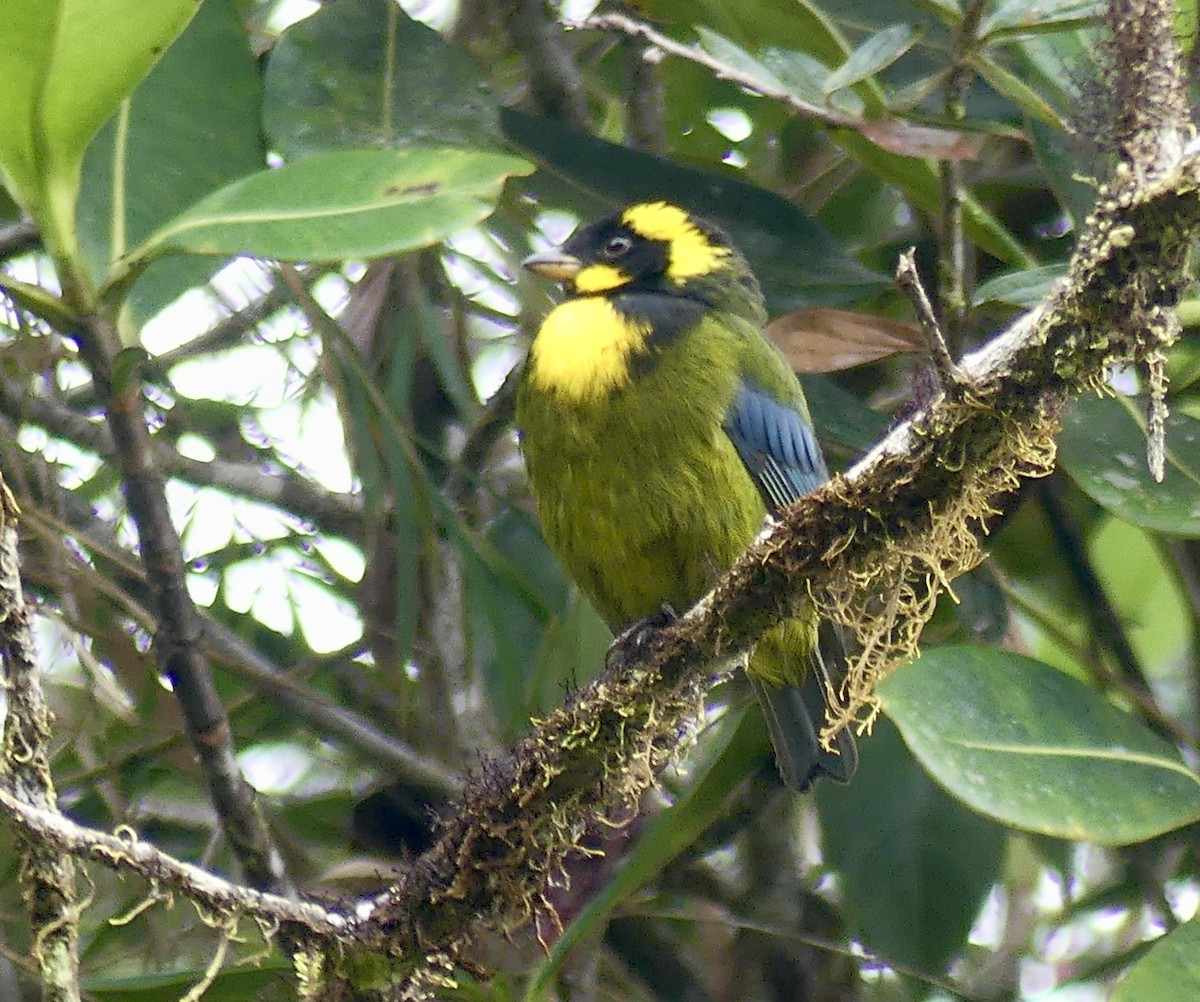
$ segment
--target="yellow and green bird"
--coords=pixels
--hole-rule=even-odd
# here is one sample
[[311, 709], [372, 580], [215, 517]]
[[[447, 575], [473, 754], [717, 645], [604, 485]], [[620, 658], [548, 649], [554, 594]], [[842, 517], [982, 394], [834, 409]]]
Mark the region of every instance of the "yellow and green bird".
[[[517, 418], [528, 474], [546, 539], [579, 586], [615, 631], [669, 608], [682, 610], [696, 600], [755, 538], [765, 517], [828, 479], [798, 378], [761, 332], [767, 317], [760, 288], [747, 263], [722, 230], [668, 203], [641, 203], [575, 232], [559, 249], [533, 255], [523, 263], [533, 271], [564, 284], [568, 295], [543, 321], [533, 341], [517, 400]], [[851, 735], [842, 733], [833, 752], [822, 749], [817, 738], [824, 715], [823, 677], [827, 677], [814, 613], [785, 622], [763, 637], [747, 669], [763, 709], [781, 775], [788, 786], [802, 791], [823, 774], [845, 783], [855, 771], [858, 756]]]

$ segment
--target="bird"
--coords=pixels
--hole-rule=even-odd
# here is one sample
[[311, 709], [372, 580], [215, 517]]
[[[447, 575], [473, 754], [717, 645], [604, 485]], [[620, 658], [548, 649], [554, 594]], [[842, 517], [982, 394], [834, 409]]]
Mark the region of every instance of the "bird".
[[[532, 496], [547, 544], [608, 625], [618, 634], [671, 610], [687, 609], [757, 537], [766, 518], [829, 479], [798, 377], [762, 332], [768, 318], [760, 286], [747, 261], [721, 228], [668, 201], [644, 201], [577, 229], [562, 245], [525, 258], [524, 267], [563, 286], [565, 295], [544, 317], [533, 338], [517, 390], [516, 423]], [[803, 793], [821, 776], [848, 783], [857, 767], [857, 748], [848, 730], [839, 733], [831, 751], [819, 743], [829, 679], [845, 661], [835, 631], [821, 630], [815, 610], [807, 609], [764, 634], [747, 664], [747, 674], [762, 708], [780, 776], [787, 787]]]

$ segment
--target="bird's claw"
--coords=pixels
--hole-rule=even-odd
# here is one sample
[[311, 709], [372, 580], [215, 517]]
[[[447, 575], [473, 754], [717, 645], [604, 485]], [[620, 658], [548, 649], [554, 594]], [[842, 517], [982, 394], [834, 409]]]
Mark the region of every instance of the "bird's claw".
[[634, 623], [618, 635], [611, 644], [606, 655], [606, 667], [612, 667], [617, 664], [638, 658], [646, 653], [656, 633], [669, 625], [679, 616], [669, 604], [664, 604], [660, 610]]

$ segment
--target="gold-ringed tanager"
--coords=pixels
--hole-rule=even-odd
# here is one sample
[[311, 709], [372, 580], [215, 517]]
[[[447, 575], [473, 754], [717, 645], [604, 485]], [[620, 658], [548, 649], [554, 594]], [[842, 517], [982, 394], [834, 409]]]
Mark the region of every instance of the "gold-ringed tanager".
[[[612, 217], [579, 229], [558, 249], [532, 255], [524, 265], [564, 285], [567, 297], [545, 317], [533, 341], [517, 396], [517, 419], [528, 475], [545, 537], [569, 573], [615, 631], [669, 608], [686, 609], [757, 536], [765, 516], [819, 486], [828, 476], [798, 379], [761, 330], [767, 319], [761, 290], [746, 261], [721, 230], [673, 205], [657, 202], [634, 205]], [[805, 613], [765, 634], [747, 668], [764, 713], [781, 776], [789, 787], [802, 791], [821, 775], [848, 782], [858, 762], [853, 738], [843, 731], [830, 753], [816, 739], [825, 716], [822, 677], [826, 674], [815, 614]]]

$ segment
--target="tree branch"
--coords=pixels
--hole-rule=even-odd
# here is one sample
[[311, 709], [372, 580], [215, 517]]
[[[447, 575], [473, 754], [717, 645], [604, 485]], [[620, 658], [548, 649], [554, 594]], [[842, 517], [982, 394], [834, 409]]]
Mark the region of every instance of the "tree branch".
[[188, 734], [205, 774], [216, 811], [250, 882], [256, 886], [290, 888], [283, 862], [256, 807], [253, 792], [237, 765], [228, 721], [200, 645], [203, 624], [187, 589], [185, 565], [179, 537], [174, 525], [144, 411], [139, 377], [128, 365], [128, 355], [118, 359], [120, 342], [116, 332], [106, 319], [92, 313], [84, 328], [74, 332], [83, 359], [90, 369], [97, 394], [102, 401], [120, 469], [128, 510], [138, 533], [140, 550], [159, 623], [155, 644], [165, 674], [169, 677], [183, 714]]
[[[0, 480], [0, 666], [3, 670], [5, 709], [0, 777], [11, 786], [14, 800], [28, 810], [55, 812], [56, 796], [50, 769], [50, 713], [43, 693], [31, 627], [31, 613], [24, 600], [17, 543], [17, 506], [6, 484]], [[48, 1002], [70, 1002], [79, 998], [77, 903], [74, 861], [36, 837], [17, 841], [21, 853], [20, 878], [25, 887], [34, 938], [33, 954], [40, 963], [44, 999]]]
[[581, 76], [564, 37], [553, 17], [545, 0], [500, 0], [498, 7], [506, 30], [513, 45], [523, 58], [529, 74], [531, 93], [541, 115], [564, 120], [579, 129], [589, 130], [591, 119]]
[[0, 259], [6, 259], [36, 249], [40, 244], [40, 234], [35, 225], [29, 220], [20, 220], [0, 226]]
[[179, 861], [141, 840], [128, 829], [112, 834], [80, 826], [57, 811], [24, 802], [7, 783], [0, 783], [0, 807], [17, 826], [49, 851], [72, 857], [89, 859], [112, 869], [136, 874], [151, 883], [151, 893], [164, 896], [171, 891], [178, 891], [216, 914], [246, 916], [271, 924], [296, 926], [312, 933], [333, 938], [344, 938], [350, 923], [345, 915], [317, 904], [262, 892], [227, 881], [199, 867]]
[[567, 22], [567, 27], [615, 32], [634, 39], [641, 39], [661, 52], [687, 60], [710, 71], [715, 77], [782, 104], [795, 114], [809, 118], [829, 128], [848, 128], [860, 133], [884, 149], [907, 156], [927, 156], [939, 159], [971, 159], [979, 155], [980, 144], [978, 140], [960, 132], [934, 126], [918, 125], [891, 117], [869, 118], [807, 101], [775, 83], [761, 79], [713, 56], [696, 45], [683, 45], [646, 24], [621, 14], [611, 13], [592, 16], [576, 22]]
[[[1116, 101], [1112, 131], [1122, 161], [1119, 168], [1150, 178], [1178, 158], [1180, 145], [1196, 131], [1189, 117], [1190, 106], [1180, 49], [1175, 36], [1175, 0], [1110, 0], [1108, 15], [1112, 86]], [[1148, 353], [1144, 359], [1148, 376], [1147, 435], [1147, 461], [1154, 479], [1160, 483], [1165, 476], [1166, 392], [1166, 357], [1164, 349]], [[1163, 343], [1173, 343], [1181, 331], [1179, 319], [1173, 312], [1168, 321], [1173, 327]]]

